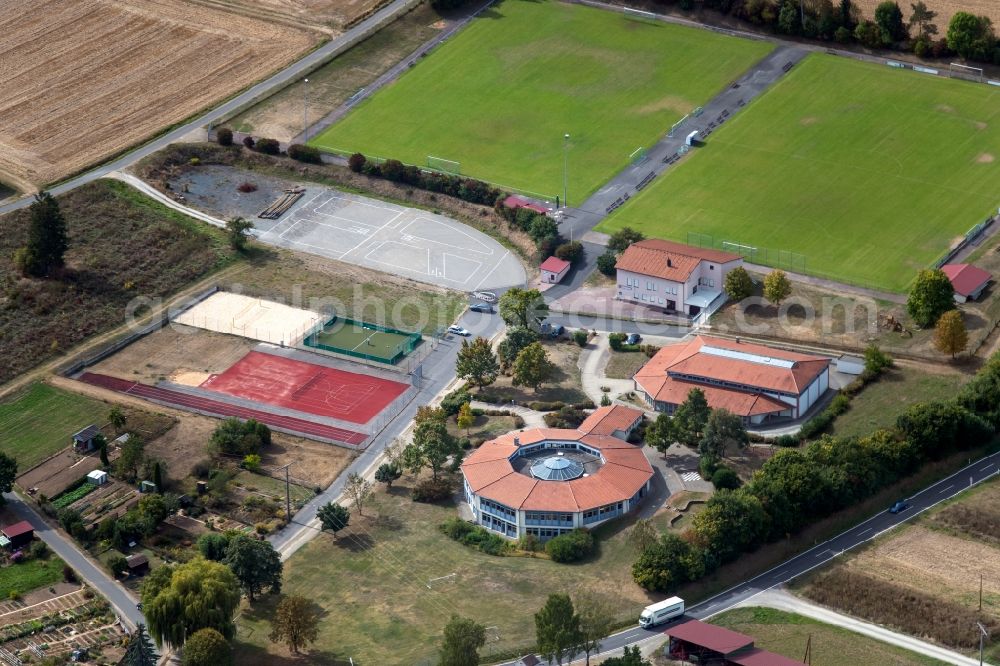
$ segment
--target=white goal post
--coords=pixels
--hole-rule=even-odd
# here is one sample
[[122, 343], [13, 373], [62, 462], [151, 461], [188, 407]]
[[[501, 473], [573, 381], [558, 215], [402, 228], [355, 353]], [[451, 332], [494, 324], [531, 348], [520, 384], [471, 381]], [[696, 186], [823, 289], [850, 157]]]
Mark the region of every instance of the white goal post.
[[650, 22], [655, 22], [658, 20], [656, 14], [652, 12], [640, 10], [628, 7], [623, 7], [623, 14], [625, 18], [634, 20]]
[[984, 68], [965, 65], [958, 63], [952, 62], [949, 66], [950, 73], [960, 72], [974, 76], [978, 82], [982, 82], [984, 77]]
[[455, 175], [461, 175], [461, 167], [459, 161], [450, 160], [435, 156], [427, 155], [427, 167], [432, 170]]

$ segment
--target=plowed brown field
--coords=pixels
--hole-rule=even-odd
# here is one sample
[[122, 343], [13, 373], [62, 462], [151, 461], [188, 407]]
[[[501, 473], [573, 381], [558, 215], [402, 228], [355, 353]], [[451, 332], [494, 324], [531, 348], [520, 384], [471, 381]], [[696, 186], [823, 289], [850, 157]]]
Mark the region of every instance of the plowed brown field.
[[[952, 16], [960, 11], [989, 17], [995, 26], [1000, 25], [1000, 3], [996, 0], [924, 0], [929, 10], [939, 13], [933, 22], [938, 28], [938, 37], [944, 37], [947, 32], [947, 28]], [[859, 8], [864, 18], [872, 19], [876, 7], [883, 0], [854, 0], [855, 5]], [[910, 7], [911, 3], [907, 0], [898, 2], [903, 12], [904, 21], [908, 21], [912, 12]]]
[[26, 190], [59, 180], [144, 139], [279, 69], [318, 41], [320, 33], [203, 6], [186, 0], [40, 0], [12, 3], [0, 15], [0, 91], [0, 179]]
[[364, 16], [387, 2], [387, 0], [190, 0], [198, 4], [211, 7], [223, 8], [246, 15], [292, 25], [338, 30]]

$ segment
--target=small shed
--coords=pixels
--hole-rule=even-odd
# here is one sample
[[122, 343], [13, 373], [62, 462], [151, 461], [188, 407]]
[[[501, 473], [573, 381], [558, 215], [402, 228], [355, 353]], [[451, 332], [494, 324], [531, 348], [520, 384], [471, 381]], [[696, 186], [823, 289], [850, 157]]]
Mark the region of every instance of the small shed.
[[102, 434], [100, 428], [96, 425], [92, 424], [72, 435], [72, 443], [74, 450], [79, 453], [86, 453], [94, 450], [96, 437]]
[[953, 299], [960, 303], [978, 300], [992, 278], [991, 274], [985, 270], [970, 264], [947, 264], [940, 267], [949, 279], [954, 289]]
[[564, 260], [554, 256], [550, 256], [540, 266], [542, 283], [557, 283], [561, 281], [568, 272], [571, 266], [570, 262]]
[[688, 146], [694, 146], [698, 145], [699, 141], [700, 132], [696, 130], [688, 134], [684, 143]]
[[144, 554], [138, 553], [127, 557], [126, 561], [129, 573], [132, 575], [143, 575], [149, 571], [149, 564], [148, 559]]
[[20, 548], [30, 543], [33, 538], [33, 528], [28, 521], [20, 521], [20, 522], [1, 528], [0, 533], [9, 540], [8, 547], [12, 549]]
[[836, 371], [841, 373], [853, 375], [858, 375], [862, 374], [865, 368], [865, 362], [863, 358], [857, 356], [847, 355], [842, 355], [837, 360], [835, 366]]
[[537, 214], [544, 215], [548, 212], [545, 207], [514, 195], [511, 195], [506, 198], [503, 203], [507, 208], [516, 209], [525, 208]]
[[97, 486], [102, 486], [108, 482], [108, 473], [101, 469], [95, 469], [94, 471], [87, 475], [87, 483], [91, 483]]
[[142, 480], [139, 485], [139, 489], [140, 493], [154, 493], [158, 491], [156, 484], [152, 481], [146, 480]]

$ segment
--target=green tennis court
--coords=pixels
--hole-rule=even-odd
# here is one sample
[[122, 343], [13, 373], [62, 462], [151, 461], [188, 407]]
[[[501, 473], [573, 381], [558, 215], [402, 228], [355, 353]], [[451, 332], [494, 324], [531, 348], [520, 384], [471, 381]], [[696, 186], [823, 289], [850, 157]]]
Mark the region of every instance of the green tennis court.
[[385, 363], [395, 364], [416, 348], [422, 341], [422, 336], [418, 333], [410, 333], [373, 324], [347, 319], [335, 318], [326, 323], [323, 329], [307, 337], [304, 342], [306, 346], [356, 357], [370, 359]]

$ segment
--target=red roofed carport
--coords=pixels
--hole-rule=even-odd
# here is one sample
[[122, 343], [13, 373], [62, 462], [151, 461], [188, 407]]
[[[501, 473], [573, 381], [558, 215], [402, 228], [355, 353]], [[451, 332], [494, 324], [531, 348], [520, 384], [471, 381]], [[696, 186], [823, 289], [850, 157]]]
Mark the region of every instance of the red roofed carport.
[[503, 203], [506, 207], [514, 209], [525, 208], [538, 214], [545, 215], [548, 211], [545, 207], [513, 195], [506, 197]]
[[672, 658], [689, 659], [692, 655], [701, 658], [721, 658], [738, 651], [753, 648], [754, 638], [725, 628], [693, 620], [667, 629], [664, 633], [670, 637], [669, 654]]
[[33, 528], [28, 521], [21, 521], [12, 525], [0, 529], [3, 535], [9, 539], [11, 548], [18, 548], [31, 542], [33, 538]]
[[803, 662], [793, 659], [759, 648], [754, 648], [741, 656], [730, 656], [726, 658], [728, 662], [736, 666], [806, 666]]

